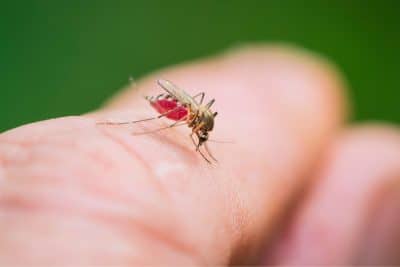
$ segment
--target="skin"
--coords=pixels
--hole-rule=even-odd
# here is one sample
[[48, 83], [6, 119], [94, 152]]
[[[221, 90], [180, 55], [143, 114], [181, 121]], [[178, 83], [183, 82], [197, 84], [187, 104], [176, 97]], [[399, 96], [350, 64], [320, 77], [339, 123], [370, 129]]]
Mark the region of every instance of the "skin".
[[[136, 88], [128, 88], [112, 99], [101, 109], [86, 115], [61, 118], [26, 125], [0, 134], [0, 265], [129, 265], [148, 264], [193, 265], [261, 263], [274, 264], [399, 264], [398, 248], [400, 241], [399, 215], [400, 191], [400, 132], [396, 127], [380, 124], [349, 125], [345, 123], [349, 107], [343, 80], [337, 70], [323, 58], [292, 48], [260, 45], [246, 47], [208, 58], [158, 71], [137, 82]], [[133, 136], [132, 132], [159, 126], [162, 122], [148, 122], [140, 125], [100, 126], [96, 122], [110, 120], [133, 120], [153, 116], [154, 111], [141, 95], [156, 95], [161, 91], [154, 82], [158, 78], [169, 79], [192, 94], [205, 90], [207, 97], [217, 99], [213, 109], [219, 112], [214, 130], [210, 134], [210, 139], [233, 140], [234, 144], [209, 143], [211, 151], [219, 161], [218, 165], [208, 165], [194, 149], [189, 138], [190, 130], [184, 126], [149, 135]]]

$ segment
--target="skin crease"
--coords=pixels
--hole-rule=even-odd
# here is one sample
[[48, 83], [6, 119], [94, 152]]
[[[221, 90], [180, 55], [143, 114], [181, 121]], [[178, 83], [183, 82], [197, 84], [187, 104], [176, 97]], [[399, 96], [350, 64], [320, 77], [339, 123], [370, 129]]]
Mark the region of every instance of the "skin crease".
[[[400, 264], [395, 254], [400, 241], [397, 221], [400, 177], [400, 134], [398, 129], [385, 125], [344, 126], [347, 104], [343, 82], [336, 70], [324, 60], [314, 55], [288, 47], [259, 45], [245, 47], [214, 57], [172, 67], [149, 75], [115, 97], [103, 109], [81, 116], [60, 118], [27, 125], [0, 134], [0, 265], [137, 265], [142, 264], [195, 265], [260, 263], [277, 264]], [[219, 164], [209, 165], [195, 151], [188, 136], [190, 131], [184, 126], [149, 135], [133, 136], [132, 133], [166, 125], [167, 121], [154, 121], [136, 125], [114, 126], [95, 125], [100, 121], [127, 121], [155, 116], [154, 111], [141, 95], [157, 95], [161, 90], [154, 81], [159, 78], [169, 79], [192, 94], [205, 90], [206, 97], [217, 99], [212, 109], [219, 112], [215, 128], [210, 134], [211, 139], [233, 140], [234, 144], [208, 143]]]

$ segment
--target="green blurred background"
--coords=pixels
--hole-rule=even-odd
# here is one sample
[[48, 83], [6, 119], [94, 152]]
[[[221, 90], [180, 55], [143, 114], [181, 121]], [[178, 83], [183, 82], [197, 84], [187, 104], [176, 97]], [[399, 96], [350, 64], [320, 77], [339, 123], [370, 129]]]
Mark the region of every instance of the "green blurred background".
[[2, 2], [0, 10], [0, 131], [33, 121], [60, 116], [78, 114], [94, 109], [108, 97], [127, 83], [130, 76], [139, 77], [152, 70], [171, 64], [208, 55], [241, 43], [253, 41], [289, 42], [325, 55], [337, 64], [345, 75], [351, 88], [350, 95], [354, 103], [353, 120], [382, 120], [400, 123], [400, 92], [399, 88], [400, 66], [400, 1], [347, 1], [343, 0], [329, 1], [272, 1], [83, 1], [31, 1]]

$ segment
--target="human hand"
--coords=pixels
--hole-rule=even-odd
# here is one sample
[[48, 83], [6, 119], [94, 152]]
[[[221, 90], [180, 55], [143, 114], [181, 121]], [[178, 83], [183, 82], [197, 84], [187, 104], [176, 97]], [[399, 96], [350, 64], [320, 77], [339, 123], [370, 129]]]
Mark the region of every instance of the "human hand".
[[[326, 61], [311, 55], [285, 48], [257, 46], [230, 52], [216, 57], [177, 66], [154, 73], [137, 83], [136, 89], [129, 88], [110, 101], [105, 108], [87, 115], [55, 119], [23, 126], [0, 135], [0, 264], [16, 264], [55, 265], [67, 264], [80, 265], [91, 264], [128, 265], [157, 264], [190, 265], [263, 263], [276, 264], [400, 264], [398, 249], [400, 241], [399, 217], [400, 179], [400, 134], [397, 128], [381, 125], [351, 126], [344, 124], [347, 106], [344, 86], [337, 72]], [[209, 165], [194, 150], [185, 127], [174, 128], [154, 135], [132, 136], [132, 127], [96, 126], [96, 122], [112, 119], [133, 120], [151, 116], [154, 112], [142, 97], [161, 91], [154, 82], [158, 78], [167, 78], [193, 94], [203, 89], [208, 97], [217, 99], [214, 109], [219, 112], [211, 138], [235, 140], [234, 144], [209, 144], [219, 164]]]

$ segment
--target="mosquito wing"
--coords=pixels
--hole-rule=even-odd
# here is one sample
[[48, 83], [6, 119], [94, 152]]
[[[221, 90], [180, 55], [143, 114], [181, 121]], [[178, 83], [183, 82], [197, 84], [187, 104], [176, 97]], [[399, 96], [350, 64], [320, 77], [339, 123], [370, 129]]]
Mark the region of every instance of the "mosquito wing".
[[198, 105], [196, 101], [187, 93], [183, 90], [178, 87], [171, 82], [167, 80], [161, 79], [160, 78], [157, 82], [164, 90], [177, 99], [180, 103], [184, 104], [188, 104], [194, 106], [194, 107], [198, 107]]

